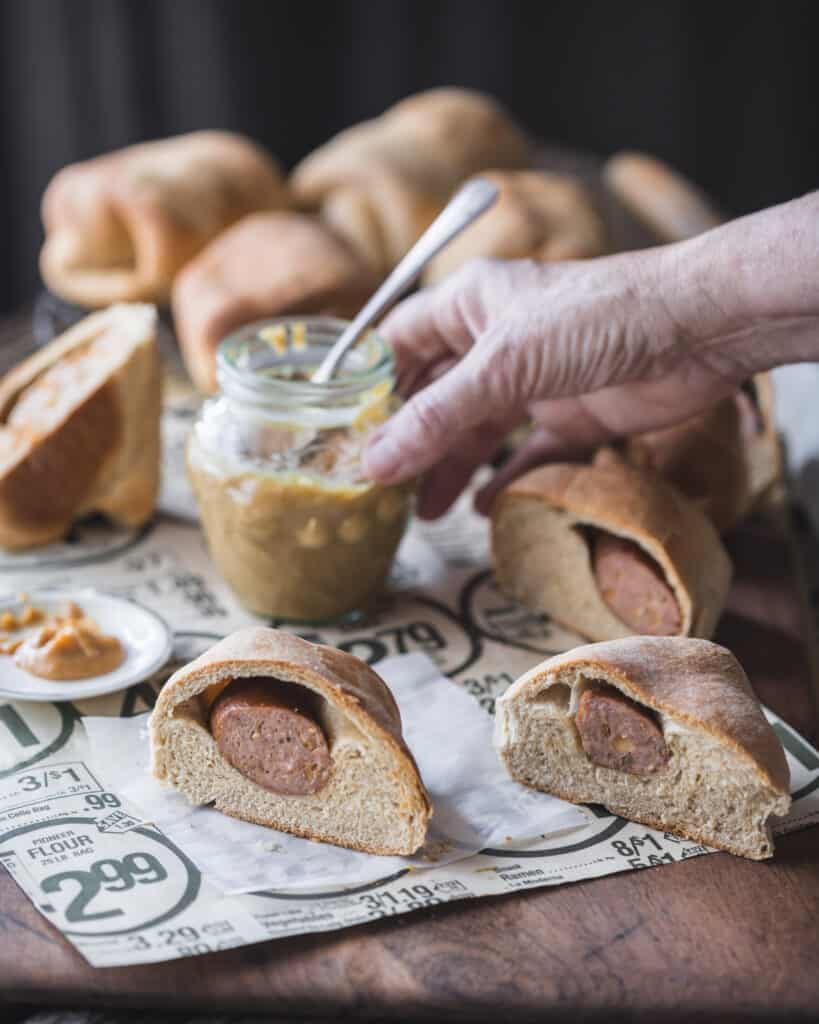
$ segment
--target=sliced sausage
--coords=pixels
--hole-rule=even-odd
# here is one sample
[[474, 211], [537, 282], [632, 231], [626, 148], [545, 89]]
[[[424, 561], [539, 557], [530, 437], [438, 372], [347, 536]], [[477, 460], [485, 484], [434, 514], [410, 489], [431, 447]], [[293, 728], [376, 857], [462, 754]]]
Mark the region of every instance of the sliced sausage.
[[649, 711], [641, 707], [614, 689], [594, 687], [586, 690], [579, 701], [575, 722], [584, 750], [594, 764], [636, 774], [650, 774], [664, 768], [670, 756], [661, 729]]
[[210, 728], [222, 756], [243, 775], [268, 790], [281, 795], [303, 795], [316, 793], [328, 783], [332, 769], [332, 761], [326, 738], [318, 721], [318, 708], [321, 698], [307, 688], [273, 678], [260, 677], [235, 680], [225, 688], [213, 704], [210, 716]]
[[639, 634], [660, 635], [679, 635], [682, 622], [680, 608], [672, 591], [655, 562], [635, 542], [601, 531], [593, 541], [593, 569], [600, 595], [607, 606], [624, 624]]

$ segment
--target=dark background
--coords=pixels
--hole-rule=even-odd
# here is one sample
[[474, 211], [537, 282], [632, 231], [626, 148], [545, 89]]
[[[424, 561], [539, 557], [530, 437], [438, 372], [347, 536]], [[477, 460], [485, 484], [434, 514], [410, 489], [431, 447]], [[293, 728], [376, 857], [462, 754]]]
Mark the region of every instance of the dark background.
[[647, 0], [259, 0], [0, 0], [0, 310], [12, 309], [31, 297], [37, 285], [36, 256], [40, 241], [39, 198], [52, 173], [62, 165], [130, 142], [203, 127], [229, 128], [251, 134], [290, 165], [341, 127], [377, 113], [407, 93], [439, 84], [464, 84], [494, 93], [539, 137], [604, 155], [625, 147], [643, 148], [667, 159], [705, 187], [729, 214], [749, 211], [808, 191], [819, 183], [819, 137], [816, 114], [819, 57], [812, 16], [816, 3], [670, 2]]

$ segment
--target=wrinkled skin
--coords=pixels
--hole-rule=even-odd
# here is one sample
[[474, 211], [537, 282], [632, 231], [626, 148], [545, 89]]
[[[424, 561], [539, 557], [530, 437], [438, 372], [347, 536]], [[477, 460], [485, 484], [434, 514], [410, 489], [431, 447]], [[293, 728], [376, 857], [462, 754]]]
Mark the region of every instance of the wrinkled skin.
[[576, 457], [616, 437], [670, 425], [697, 413], [755, 373], [779, 364], [819, 358], [819, 205], [819, 193], [730, 223], [686, 242], [581, 262], [474, 261], [436, 288], [424, 290], [395, 308], [381, 327], [395, 351], [405, 406], [376, 433], [363, 459], [368, 475], [389, 484], [426, 472], [418, 509], [429, 519], [443, 513], [463, 489], [478, 466], [491, 461], [511, 429], [530, 420], [534, 428], [529, 440], [478, 495], [478, 509], [486, 511], [498, 489], [537, 463]]

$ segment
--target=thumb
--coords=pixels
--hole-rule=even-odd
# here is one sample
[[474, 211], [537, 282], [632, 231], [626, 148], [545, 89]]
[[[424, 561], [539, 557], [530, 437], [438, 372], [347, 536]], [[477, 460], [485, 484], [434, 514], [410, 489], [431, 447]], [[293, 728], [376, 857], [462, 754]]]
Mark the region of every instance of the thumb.
[[494, 347], [486, 338], [441, 377], [428, 385], [411, 399], [374, 434], [363, 456], [362, 465], [366, 475], [383, 483], [395, 483], [416, 476], [445, 457], [466, 431], [489, 419], [506, 420], [515, 409], [522, 410], [527, 397], [517, 393], [516, 373], [507, 371], [502, 374], [507, 387], [493, 387], [497, 377], [491, 366], [505, 356], [507, 364], [514, 357], [509, 345]]

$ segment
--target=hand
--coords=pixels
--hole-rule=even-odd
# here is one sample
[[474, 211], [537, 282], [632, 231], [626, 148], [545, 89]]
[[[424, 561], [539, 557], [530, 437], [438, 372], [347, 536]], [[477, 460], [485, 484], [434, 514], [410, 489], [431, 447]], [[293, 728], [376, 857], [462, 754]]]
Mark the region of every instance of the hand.
[[741, 368], [702, 358], [675, 325], [656, 288], [657, 257], [654, 252], [624, 255], [581, 263], [475, 262], [437, 288], [419, 294], [398, 307], [384, 323], [382, 331], [395, 349], [401, 391], [410, 400], [376, 435], [365, 456], [365, 471], [387, 483], [428, 471], [419, 497], [419, 514], [431, 518], [443, 513], [458, 496], [478, 466], [493, 459], [512, 428], [531, 419], [534, 428], [526, 442], [480, 494], [477, 506], [485, 511], [498, 489], [532, 465], [549, 459], [575, 457], [613, 437], [664, 425], [689, 416], [735, 387], [743, 375]]
[[400, 392], [409, 400], [374, 436], [364, 456], [364, 472], [385, 484], [425, 473], [418, 512], [429, 519], [445, 512], [480, 465], [491, 461], [514, 426], [532, 421], [530, 438], [478, 496], [477, 507], [485, 512], [499, 488], [536, 463], [579, 456], [612, 438], [670, 425], [701, 411], [754, 373], [780, 364], [819, 358], [819, 192], [736, 221], [682, 243], [583, 262], [547, 264], [477, 260], [435, 289], [424, 291], [397, 307], [381, 327], [396, 352]]

